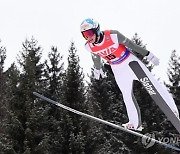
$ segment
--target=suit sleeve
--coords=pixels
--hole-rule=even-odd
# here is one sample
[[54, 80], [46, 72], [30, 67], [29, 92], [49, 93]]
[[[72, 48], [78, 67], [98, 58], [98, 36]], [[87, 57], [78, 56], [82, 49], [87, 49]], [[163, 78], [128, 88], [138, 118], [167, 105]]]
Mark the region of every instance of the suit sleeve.
[[124, 45], [128, 48], [129, 48], [134, 51], [142, 55], [143, 56], [147, 56], [149, 53], [149, 51], [136, 44], [132, 41], [119, 32], [120, 31], [115, 30], [111, 30], [111, 34], [117, 34], [119, 44], [123, 44]]
[[94, 67], [98, 70], [100, 70], [102, 68], [101, 57], [98, 55], [92, 53], [92, 58], [94, 65]]
[[101, 57], [98, 55], [91, 52], [91, 50], [87, 44], [86, 42], [85, 46], [86, 50], [90, 52], [91, 54], [94, 66], [94, 68], [97, 68], [95, 69], [100, 70], [102, 68]]

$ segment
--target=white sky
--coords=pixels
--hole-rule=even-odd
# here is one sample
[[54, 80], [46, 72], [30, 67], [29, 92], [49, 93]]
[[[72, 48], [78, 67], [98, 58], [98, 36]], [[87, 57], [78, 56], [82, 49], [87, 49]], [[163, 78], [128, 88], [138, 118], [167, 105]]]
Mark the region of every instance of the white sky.
[[0, 0], [1, 4], [0, 13], [0, 33], [1, 45], [5, 46], [7, 50], [7, 58], [5, 62], [5, 68], [7, 69], [16, 59], [17, 55], [22, 49], [22, 42], [24, 42], [27, 37], [29, 39], [33, 36], [37, 40], [39, 45], [43, 48], [43, 57], [47, 58], [47, 53], [49, 52], [52, 45], [57, 46], [59, 51], [64, 55], [64, 61], [66, 61], [67, 56], [70, 45], [70, 41], [74, 41], [80, 57], [80, 64], [84, 71], [86, 73], [90, 72], [90, 68], [92, 67], [91, 54], [84, 49], [84, 45], [85, 41], [81, 35], [79, 26], [83, 19], [90, 17], [95, 19], [100, 22], [101, 30], [112, 29], [118, 30], [127, 37], [131, 39], [136, 32], [141, 39], [142, 39], [144, 44], [147, 44], [147, 49], [154, 53], [158, 57], [160, 58], [160, 65], [156, 67], [153, 71], [157, 78], [161, 77], [161, 80], [166, 80], [167, 76], [166, 74], [171, 52], [175, 49], [180, 54], [179, 36], [180, 36], [180, 0]]

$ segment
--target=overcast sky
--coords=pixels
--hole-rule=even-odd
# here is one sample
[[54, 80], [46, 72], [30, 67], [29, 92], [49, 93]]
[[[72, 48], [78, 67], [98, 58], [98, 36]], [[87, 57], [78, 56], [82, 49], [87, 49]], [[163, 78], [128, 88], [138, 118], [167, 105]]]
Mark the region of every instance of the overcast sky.
[[167, 80], [167, 71], [168, 63], [171, 53], [175, 49], [180, 56], [180, 38], [179, 40], [180, 32], [180, 0], [0, 0], [1, 4], [0, 13], [0, 35], [1, 43], [7, 50], [7, 58], [5, 62], [5, 68], [7, 69], [16, 59], [17, 55], [22, 49], [22, 42], [24, 42], [26, 38], [29, 39], [33, 36], [37, 40], [39, 45], [43, 48], [43, 57], [47, 58], [47, 53], [49, 52], [52, 45], [57, 46], [59, 51], [64, 57], [64, 62], [66, 60], [71, 41], [74, 41], [80, 58], [80, 64], [83, 68], [85, 73], [89, 72], [92, 66], [91, 55], [84, 48], [85, 41], [81, 35], [80, 30], [80, 24], [84, 19], [89, 17], [97, 20], [100, 24], [101, 30], [113, 29], [118, 30], [127, 37], [131, 39], [136, 32], [141, 39], [142, 39], [144, 44], [147, 44], [146, 48], [152, 52], [158, 57], [160, 58], [160, 65], [155, 68], [153, 72], [157, 78], [161, 78], [161, 80]]

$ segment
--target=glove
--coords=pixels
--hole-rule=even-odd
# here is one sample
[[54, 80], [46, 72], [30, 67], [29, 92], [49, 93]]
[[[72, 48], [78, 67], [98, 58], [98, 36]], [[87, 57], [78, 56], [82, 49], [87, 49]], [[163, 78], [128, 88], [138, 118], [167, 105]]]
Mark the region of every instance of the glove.
[[101, 79], [100, 78], [100, 75], [103, 79], [105, 76], [105, 75], [102, 69], [99, 70], [95, 68], [92, 68], [93, 73], [93, 77], [97, 80]]
[[159, 60], [155, 55], [150, 52], [148, 52], [150, 53], [146, 56], [147, 60], [151, 61], [153, 64], [157, 66], [158, 64], [159, 66]]

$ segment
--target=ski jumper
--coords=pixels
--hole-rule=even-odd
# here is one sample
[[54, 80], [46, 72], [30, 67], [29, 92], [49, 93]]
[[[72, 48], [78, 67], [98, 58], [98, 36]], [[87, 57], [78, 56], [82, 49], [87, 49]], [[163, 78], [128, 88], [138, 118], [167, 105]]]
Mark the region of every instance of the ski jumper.
[[176, 111], [178, 114], [178, 110], [173, 99], [172, 98], [165, 87], [158, 82], [147, 68], [133, 53], [134, 51], [141, 54], [142, 56], [146, 56], [149, 52], [149, 51], [137, 45], [116, 30], [106, 30], [108, 31], [104, 31], [104, 36], [102, 42], [98, 44], [86, 43], [85, 45], [86, 49], [90, 51], [92, 54], [92, 58], [94, 62], [94, 66], [97, 70], [101, 68], [101, 61], [100, 57], [106, 60], [110, 65], [112, 69], [115, 79], [120, 90], [121, 90], [127, 111], [129, 122], [133, 123], [135, 128], [138, 128], [141, 124], [141, 116], [139, 107], [135, 98], [133, 94], [133, 81], [138, 79], [128, 64], [132, 61], [137, 61], [160, 94], [164, 99], [172, 111]]

